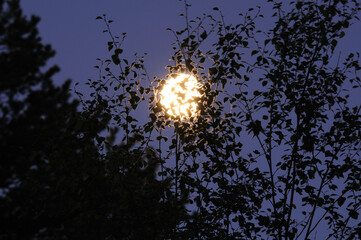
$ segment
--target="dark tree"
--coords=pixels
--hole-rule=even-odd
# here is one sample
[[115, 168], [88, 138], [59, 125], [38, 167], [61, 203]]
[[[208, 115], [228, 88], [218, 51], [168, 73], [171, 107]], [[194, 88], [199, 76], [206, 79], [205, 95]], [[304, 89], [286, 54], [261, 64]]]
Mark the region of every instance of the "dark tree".
[[[108, 152], [104, 149], [102, 133], [108, 125], [107, 103], [100, 98], [83, 105], [84, 109], [78, 113], [78, 102], [70, 99], [69, 81], [58, 87], [54, 85], [51, 78], [59, 70], [56, 65], [47, 69], [46, 63], [55, 53], [50, 46], [42, 43], [37, 29], [38, 17], [32, 16], [28, 18], [22, 14], [18, 0], [0, 0], [0, 133], [0, 150], [1, 154], [0, 171], [0, 239], [148, 239], [165, 238], [175, 224], [172, 201], [160, 201], [169, 187], [166, 181], [160, 182], [155, 177], [159, 162], [150, 148], [145, 151], [131, 151], [128, 145], [114, 144], [114, 139], [108, 138]], [[160, 218], [165, 217], [169, 220], [165, 222]]]
[[[42, 71], [48, 59], [52, 57], [55, 53], [50, 46], [42, 44], [36, 26], [40, 18], [32, 16], [30, 20], [22, 16], [18, 1], [1, 1], [0, 30], [0, 48], [1, 80], [0, 84], [1, 108], [1, 148], [2, 156], [0, 182], [2, 188], [7, 188], [21, 178], [27, 173], [30, 167], [39, 164], [37, 156], [30, 156], [31, 151], [36, 153], [39, 148], [43, 148], [46, 139], [43, 135], [53, 136], [61, 132], [65, 128], [65, 123], [60, 117], [65, 112], [75, 111], [76, 103], [68, 103], [69, 94], [67, 92], [69, 81], [60, 87], [54, 87], [51, 78], [59, 69], [55, 65], [46, 71]], [[64, 122], [60, 129], [53, 127], [62, 122]]]

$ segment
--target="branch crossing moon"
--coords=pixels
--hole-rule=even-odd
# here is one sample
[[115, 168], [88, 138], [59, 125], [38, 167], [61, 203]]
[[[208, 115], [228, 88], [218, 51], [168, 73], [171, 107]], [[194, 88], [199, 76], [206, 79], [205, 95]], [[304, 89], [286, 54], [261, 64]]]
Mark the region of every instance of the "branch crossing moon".
[[197, 115], [198, 111], [198, 98], [201, 97], [199, 90], [200, 85], [195, 77], [189, 74], [177, 74], [177, 76], [172, 78], [168, 79], [160, 91], [160, 104], [165, 108], [166, 113], [174, 117], [180, 117], [181, 119], [193, 117]]

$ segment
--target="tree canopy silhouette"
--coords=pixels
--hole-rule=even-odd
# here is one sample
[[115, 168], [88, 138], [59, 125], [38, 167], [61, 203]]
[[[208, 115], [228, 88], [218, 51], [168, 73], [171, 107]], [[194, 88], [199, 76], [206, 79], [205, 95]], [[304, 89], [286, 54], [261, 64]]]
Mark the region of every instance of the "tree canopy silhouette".
[[[53, 86], [51, 79], [57, 68], [43, 72], [42, 67], [54, 53], [49, 46], [42, 44], [36, 28], [37, 17], [28, 19], [22, 15], [18, 1], [2, 0], [0, 18], [0, 38], [2, 73], [0, 89], [1, 103], [1, 146], [0, 186], [3, 192], [0, 197], [1, 223], [0, 238], [56, 239], [60, 238], [115, 239], [309, 239], [322, 235], [321, 239], [361, 239], [361, 224], [359, 220], [361, 205], [361, 172], [360, 149], [361, 104], [352, 104], [350, 98], [359, 91], [361, 81], [358, 75], [360, 70], [358, 53], [351, 53], [345, 57], [337, 56], [335, 52], [347, 29], [356, 20], [361, 4], [355, 0], [291, 1], [286, 8], [281, 2], [268, 0], [273, 7], [274, 27], [268, 31], [262, 31], [257, 23], [264, 18], [260, 8], [247, 10], [239, 23], [227, 25], [220, 10], [214, 7], [214, 14], [191, 19], [188, 13], [190, 5], [185, 0], [184, 29], [168, 29], [175, 37], [170, 65], [166, 66], [169, 73], [165, 78], [154, 77], [152, 82], [145, 68], [145, 57], [136, 55], [134, 60], [127, 60], [123, 54], [123, 41], [126, 35], [116, 37], [106, 15], [99, 16], [109, 37], [108, 43], [109, 59], [98, 59], [99, 78], [87, 82], [92, 92], [85, 98], [79, 90], [75, 90], [80, 102], [70, 100], [68, 81], [60, 87]], [[199, 94], [195, 97], [198, 113], [187, 118], [168, 114], [158, 95], [167, 80], [180, 74], [193, 75], [199, 83]]]
[[[111, 147], [106, 154], [98, 143], [102, 141], [100, 133], [105, 130], [110, 118], [104, 110], [106, 103], [98, 104], [96, 108], [78, 112], [78, 101], [70, 100], [69, 81], [58, 87], [54, 86], [51, 78], [58, 70], [57, 65], [45, 70], [47, 60], [56, 54], [51, 47], [42, 43], [37, 30], [38, 17], [32, 16], [28, 18], [23, 15], [17, 0], [0, 1], [0, 62], [1, 68], [0, 97], [0, 150], [1, 154], [0, 175], [0, 206], [1, 216], [0, 239], [156, 239], [168, 233], [170, 226], [174, 225], [172, 201], [159, 201], [168, 187], [167, 183], [156, 180], [154, 175], [157, 169], [157, 160], [151, 149], [145, 151], [128, 151], [126, 146], [119, 145]], [[167, 222], [163, 223], [162, 217], [167, 217]]]

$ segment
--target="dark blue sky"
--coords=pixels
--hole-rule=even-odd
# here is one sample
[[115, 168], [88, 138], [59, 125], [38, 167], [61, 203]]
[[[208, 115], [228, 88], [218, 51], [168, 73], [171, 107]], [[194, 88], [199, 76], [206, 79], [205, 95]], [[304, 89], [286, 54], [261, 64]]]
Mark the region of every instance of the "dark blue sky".
[[[173, 0], [124, 0], [120, 1], [110, 0], [103, 1], [97, 0], [80, 0], [76, 1], [70, 0], [47, 1], [43, 0], [23, 0], [21, 4], [26, 15], [33, 14], [42, 17], [39, 26], [40, 33], [45, 43], [50, 43], [57, 53], [50, 63], [60, 65], [61, 72], [55, 76], [55, 80], [58, 84], [68, 78], [72, 78], [74, 82], [84, 83], [88, 78], [96, 79], [97, 71], [93, 67], [97, 63], [95, 58], [107, 58], [106, 42], [108, 41], [106, 34], [101, 33], [105, 25], [100, 21], [95, 21], [96, 16], [104, 14], [114, 21], [112, 28], [115, 34], [127, 33], [127, 38], [124, 45], [126, 55], [131, 59], [134, 52], [142, 53], [147, 52], [146, 66], [150, 76], [164, 77], [166, 72], [163, 66], [167, 65], [172, 52], [170, 44], [174, 41], [174, 36], [165, 28], [169, 27], [179, 30], [185, 25], [183, 19], [178, 15], [184, 11], [183, 1]], [[263, 6], [264, 22], [260, 24], [265, 29], [271, 27], [270, 16], [272, 12], [271, 5], [264, 0], [229, 0], [225, 1], [213, 0], [196, 0], [188, 2], [192, 5], [190, 9], [190, 17], [200, 16], [204, 13], [214, 13], [211, 8], [218, 6], [225, 16], [226, 22], [237, 24], [240, 20], [238, 13], [245, 12], [251, 7], [259, 5]], [[347, 33], [341, 48], [344, 53], [361, 49], [361, 25], [358, 21]]]
[[[26, 14], [34, 14], [42, 17], [39, 26], [40, 33], [45, 43], [51, 43], [57, 54], [52, 61], [60, 66], [62, 72], [55, 77], [57, 82], [62, 81], [67, 78], [71, 78], [75, 81], [83, 82], [98, 75], [93, 66], [97, 63], [94, 59], [107, 57], [106, 43], [108, 40], [106, 34], [102, 33], [104, 25], [101, 21], [95, 21], [96, 16], [104, 14], [114, 21], [112, 28], [115, 34], [126, 32], [128, 36], [124, 44], [125, 54], [131, 58], [133, 53], [148, 53], [147, 68], [151, 76], [159, 74], [166, 75], [165, 68], [172, 53], [170, 44], [174, 41], [172, 34], [165, 29], [169, 27], [179, 29], [184, 26], [184, 20], [178, 16], [184, 11], [184, 5], [182, 1], [174, 0], [141, 0], [111, 1], [87, 0], [80, 1], [64, 0], [60, 1], [28, 0], [21, 3]], [[191, 3], [190, 16], [195, 17], [204, 13], [213, 13], [212, 8], [218, 6], [222, 9], [229, 22], [233, 22], [238, 19], [237, 14], [263, 1], [255, 1], [249, 0], [245, 1], [229, 0], [225, 3], [207, 0], [198, 0]]]
[[[92, 67], [97, 64], [96, 58], [108, 58], [106, 44], [108, 37], [101, 31], [105, 28], [103, 22], [95, 20], [96, 16], [104, 14], [114, 21], [112, 28], [115, 34], [127, 33], [127, 38], [124, 44], [125, 54], [131, 60], [134, 52], [141, 54], [147, 52], [146, 66], [150, 76], [164, 77], [167, 73], [164, 67], [169, 64], [168, 60], [172, 54], [171, 44], [174, 40], [173, 35], [165, 29], [169, 27], [179, 30], [184, 26], [184, 20], [178, 15], [184, 11], [183, 1], [173, 0], [124, 0], [120, 1], [110, 0], [103, 1], [95, 0], [80, 0], [76, 1], [70, 0], [47, 1], [43, 0], [23, 0], [21, 4], [26, 14], [34, 14], [40, 16], [39, 30], [44, 42], [51, 44], [57, 53], [50, 63], [59, 65], [61, 69], [60, 73], [56, 75], [54, 80], [59, 83], [70, 77], [75, 82], [83, 83], [89, 78], [93, 79], [97, 77], [97, 71]], [[262, 28], [266, 29], [270, 28], [272, 10], [271, 5], [264, 0], [229, 0], [225, 1], [209, 0], [188, 1], [192, 6], [190, 10], [190, 17], [200, 16], [204, 13], [213, 13], [212, 8], [216, 6], [220, 8], [225, 16], [226, 22], [237, 24], [241, 19], [237, 13], [245, 12], [251, 7], [261, 5], [265, 16], [264, 23], [261, 22]], [[348, 30], [340, 48], [345, 55], [350, 51], [361, 51], [361, 23], [359, 22]]]

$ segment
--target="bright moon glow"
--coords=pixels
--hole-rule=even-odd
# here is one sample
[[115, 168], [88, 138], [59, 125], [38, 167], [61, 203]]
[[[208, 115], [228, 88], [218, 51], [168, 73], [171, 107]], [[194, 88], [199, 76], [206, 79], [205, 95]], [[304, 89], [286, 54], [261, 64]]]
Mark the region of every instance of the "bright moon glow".
[[195, 99], [201, 96], [199, 92], [199, 84], [194, 76], [187, 74], [178, 74], [176, 78], [172, 78], [168, 79], [162, 88], [160, 92], [160, 102], [165, 109], [167, 114], [176, 117], [187, 118], [196, 116], [198, 111], [198, 105]]

